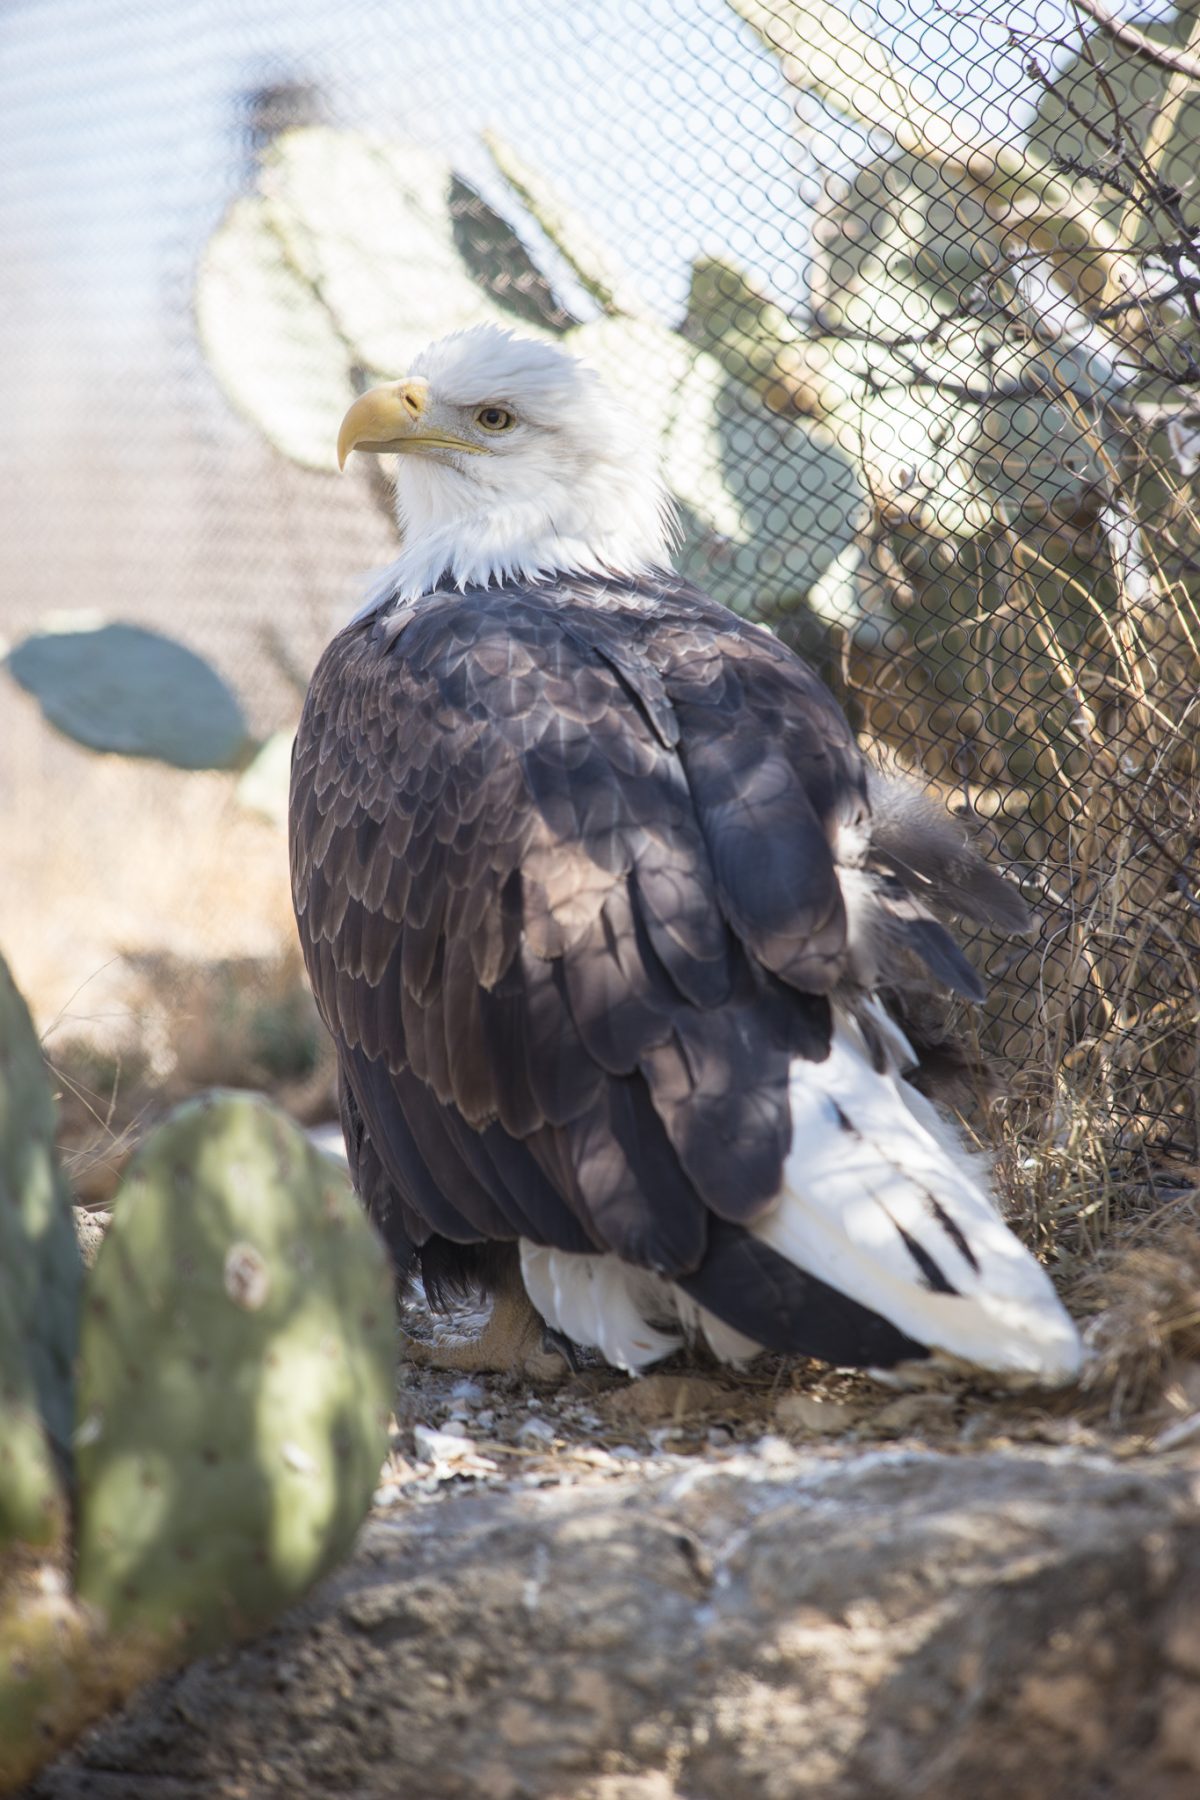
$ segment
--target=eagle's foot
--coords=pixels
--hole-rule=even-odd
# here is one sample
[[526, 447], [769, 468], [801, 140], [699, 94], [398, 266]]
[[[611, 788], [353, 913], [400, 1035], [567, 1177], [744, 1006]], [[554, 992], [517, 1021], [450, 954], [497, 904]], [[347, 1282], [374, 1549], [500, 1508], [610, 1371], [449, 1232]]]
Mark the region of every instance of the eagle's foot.
[[541, 1337], [541, 1348], [548, 1356], [555, 1355], [561, 1358], [570, 1374], [580, 1374], [582, 1367], [576, 1345], [561, 1331], [547, 1325], [543, 1325]]
[[573, 1360], [549, 1332], [521, 1287], [503, 1287], [495, 1293], [488, 1321], [476, 1336], [469, 1338], [421, 1339], [406, 1337], [405, 1358], [418, 1367], [468, 1373], [498, 1373], [541, 1384], [560, 1384], [572, 1370]]

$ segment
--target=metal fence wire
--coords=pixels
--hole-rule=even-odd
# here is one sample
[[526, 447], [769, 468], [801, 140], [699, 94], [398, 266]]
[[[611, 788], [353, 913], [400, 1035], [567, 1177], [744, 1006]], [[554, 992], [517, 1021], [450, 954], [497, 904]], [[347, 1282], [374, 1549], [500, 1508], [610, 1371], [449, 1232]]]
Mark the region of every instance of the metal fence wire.
[[[1200, 658], [1200, 248], [1200, 0], [1131, 25], [1085, 0], [409, 0], [400, 8], [365, 0], [19, 0], [0, 15], [2, 414], [0, 457], [10, 516], [0, 548], [4, 633], [11, 639], [80, 607], [172, 631], [211, 658], [238, 689], [259, 732], [294, 724], [298, 683], [396, 540], [378, 473], [335, 474], [336, 424], [349, 398], [448, 329], [492, 318], [561, 338], [595, 363], [656, 435], [685, 527], [681, 566], [723, 601], [764, 620], [822, 667], [872, 752], [933, 784], [1023, 882], [1040, 922], [1028, 944], [975, 943], [994, 983], [981, 1041], [1014, 1095], [1067, 1136], [1081, 1107], [1105, 1118], [1111, 1148], [1200, 1157], [1200, 882], [1195, 719]], [[209, 967], [278, 956], [288, 932], [277, 826], [242, 821], [227, 780], [112, 765], [56, 739], [13, 689], [0, 751], [0, 815], [10, 852], [0, 934], [52, 1016], [107, 1017], [107, 971], [148, 950]]]

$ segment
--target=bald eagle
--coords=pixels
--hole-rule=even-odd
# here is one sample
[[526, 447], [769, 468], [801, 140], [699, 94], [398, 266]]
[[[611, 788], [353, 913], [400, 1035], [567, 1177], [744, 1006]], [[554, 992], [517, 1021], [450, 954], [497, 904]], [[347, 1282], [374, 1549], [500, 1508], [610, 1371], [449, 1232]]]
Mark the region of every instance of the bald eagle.
[[933, 1357], [1048, 1384], [1073, 1377], [1079, 1340], [1044, 1271], [1001, 1221], [984, 1173], [951, 1126], [907, 1078], [918, 1057], [885, 997], [915, 957], [947, 987], [978, 1000], [984, 989], [938, 915], [1025, 929], [1024, 902], [935, 807], [872, 772], [835, 700], [811, 669], [767, 630], [727, 611], [670, 568], [672, 518], [648, 439], [596, 375], [559, 347], [481, 327], [426, 349], [407, 378], [366, 392], [345, 415], [338, 450], [394, 454], [403, 552], [379, 595], [327, 648], [311, 682], [294, 749], [290, 820], [293, 899], [313, 993], [337, 1045], [343, 1122], [352, 1174], [405, 1282], [420, 1274], [433, 1301], [476, 1283], [494, 1296], [489, 1327], [439, 1359], [454, 1366], [538, 1369], [544, 1331], [637, 1372], [694, 1338], [732, 1362], [764, 1349], [883, 1370]]

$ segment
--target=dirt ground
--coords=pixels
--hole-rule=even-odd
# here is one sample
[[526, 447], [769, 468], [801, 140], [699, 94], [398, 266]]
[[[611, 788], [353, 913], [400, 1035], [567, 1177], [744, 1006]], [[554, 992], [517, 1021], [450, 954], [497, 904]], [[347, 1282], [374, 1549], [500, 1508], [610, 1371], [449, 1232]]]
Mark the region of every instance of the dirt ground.
[[1193, 1800], [1200, 1783], [1200, 1454], [1187, 1433], [1152, 1444], [1081, 1422], [1077, 1398], [1016, 1402], [964, 1387], [896, 1394], [867, 1381], [774, 1364], [739, 1378], [683, 1364], [635, 1382], [592, 1368], [540, 1392], [401, 1366], [392, 1452], [355, 1556], [313, 1599], [262, 1640], [157, 1685], [29, 1786], [24, 1800], [173, 1800], [301, 1794], [492, 1800], [866, 1800], [891, 1795], [923, 1800]]

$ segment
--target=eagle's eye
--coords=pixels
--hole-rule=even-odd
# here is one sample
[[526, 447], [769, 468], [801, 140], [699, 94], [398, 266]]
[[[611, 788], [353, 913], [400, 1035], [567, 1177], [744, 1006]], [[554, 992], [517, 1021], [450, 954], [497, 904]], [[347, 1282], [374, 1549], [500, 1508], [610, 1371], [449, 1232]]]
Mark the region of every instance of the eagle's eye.
[[504, 407], [497, 405], [487, 405], [480, 408], [475, 414], [476, 422], [486, 431], [497, 433], [505, 432], [513, 428], [517, 422], [516, 415]]

